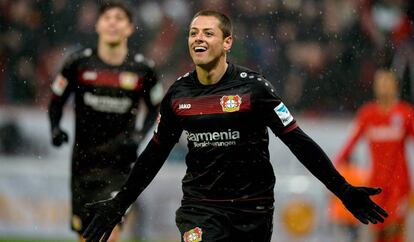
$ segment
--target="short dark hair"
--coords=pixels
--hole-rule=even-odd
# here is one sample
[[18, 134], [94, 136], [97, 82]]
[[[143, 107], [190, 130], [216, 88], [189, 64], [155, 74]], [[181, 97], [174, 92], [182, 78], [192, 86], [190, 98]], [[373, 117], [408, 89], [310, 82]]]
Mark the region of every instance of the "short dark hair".
[[226, 15], [220, 12], [213, 10], [201, 10], [194, 15], [191, 21], [192, 22], [196, 17], [201, 16], [211, 16], [216, 17], [219, 21], [220, 22], [219, 27], [223, 33], [223, 37], [225, 38], [232, 35], [233, 30], [232, 23], [229, 17]]
[[99, 17], [105, 13], [107, 11], [114, 8], [118, 8], [125, 12], [129, 21], [132, 22], [133, 22], [133, 18], [132, 13], [129, 9], [127, 5], [125, 3], [118, 1], [102, 1], [102, 2], [99, 9], [98, 17]]

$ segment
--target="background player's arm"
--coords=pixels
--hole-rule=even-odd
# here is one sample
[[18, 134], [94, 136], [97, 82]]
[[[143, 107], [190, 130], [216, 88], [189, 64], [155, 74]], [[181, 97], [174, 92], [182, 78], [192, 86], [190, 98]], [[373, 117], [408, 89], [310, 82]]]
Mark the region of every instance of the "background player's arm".
[[76, 65], [78, 58], [82, 56], [82, 54], [76, 52], [71, 55], [66, 61], [61, 71], [57, 76], [51, 86], [52, 94], [51, 99], [48, 106], [48, 113], [51, 127], [52, 145], [59, 146], [63, 143], [68, 141], [68, 137], [67, 133], [60, 128], [60, 121], [62, 117], [63, 108], [70, 95], [74, 91], [76, 72]]
[[334, 158], [334, 163], [335, 165], [339, 165], [350, 162], [349, 161], [350, 155], [351, 155], [354, 148], [358, 141], [361, 137], [364, 131], [364, 127], [363, 123], [360, 112], [356, 118], [354, 126], [350, 136], [343, 147], [337, 155], [335, 159]]
[[144, 135], [151, 129], [155, 121], [158, 114], [159, 104], [159, 100], [155, 97], [152, 96], [162, 96], [162, 94], [158, 93], [152, 93], [155, 92], [162, 92], [162, 90], [153, 90], [158, 88], [160, 84], [156, 84], [150, 91], [145, 94], [143, 99], [147, 108], [147, 112], [145, 117], [144, 120], [142, 128], [140, 132]]
[[147, 112], [143, 122], [140, 132], [144, 137], [152, 127], [155, 121], [158, 114], [159, 110], [160, 103], [164, 95], [161, 83], [160, 83], [155, 71], [150, 65], [145, 76], [147, 89], [144, 93], [143, 99], [147, 109]]
[[63, 74], [59, 74], [55, 79], [52, 85], [52, 95], [48, 107], [48, 113], [50, 124], [51, 130], [52, 144], [59, 147], [63, 143], [68, 141], [68, 136], [66, 132], [61, 129], [60, 125], [60, 121], [62, 117], [63, 112], [63, 108], [72, 91], [72, 85], [68, 80]]

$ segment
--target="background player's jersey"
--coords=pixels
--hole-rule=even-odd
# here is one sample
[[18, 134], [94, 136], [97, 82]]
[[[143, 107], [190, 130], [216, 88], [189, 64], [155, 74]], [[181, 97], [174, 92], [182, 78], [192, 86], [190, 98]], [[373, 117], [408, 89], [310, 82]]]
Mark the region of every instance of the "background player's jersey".
[[211, 85], [202, 85], [198, 80], [195, 72], [189, 73], [179, 78], [170, 88], [161, 105], [160, 119], [154, 140], [161, 142], [176, 142], [183, 130], [187, 137], [189, 151], [186, 157], [187, 171], [182, 181], [183, 185], [184, 200], [213, 201], [222, 200], [247, 201], [252, 200], [274, 202], [273, 191], [275, 180], [274, 173], [269, 158], [268, 144], [269, 140], [267, 126], [277, 135], [290, 131], [296, 127], [296, 122], [275, 92], [271, 84], [258, 74], [252, 71], [229, 63], [227, 71], [218, 83]]
[[[150, 91], [157, 82], [156, 76], [148, 61], [140, 54], [129, 54], [121, 65], [115, 66], [104, 63], [98, 56], [96, 50], [84, 49], [73, 54], [65, 64], [61, 72], [52, 85], [53, 96], [52, 101], [63, 105], [71, 94], [74, 93], [76, 119], [75, 138], [73, 158], [80, 165], [93, 167], [106, 160], [110, 162], [120, 161], [127, 162], [134, 162], [135, 158], [123, 150], [119, 150], [110, 154], [106, 153], [99, 156], [100, 151], [96, 148], [115, 140], [129, 137], [135, 129], [140, 97], [144, 98], [146, 104], [149, 110], [154, 110], [156, 105], [151, 102]], [[128, 153], [137, 151], [133, 149]]]
[[391, 218], [396, 215], [394, 210], [399, 207], [398, 204], [401, 200], [406, 198], [410, 189], [410, 182], [408, 169], [408, 165], [405, 152], [405, 147], [408, 136], [413, 136], [414, 114], [412, 108], [408, 103], [402, 102], [397, 102], [387, 111], [382, 110], [378, 104], [373, 102], [365, 105], [358, 112], [351, 137], [336, 159], [337, 164], [342, 162], [348, 159], [357, 141], [363, 136], [367, 139], [372, 161], [371, 177], [368, 185], [382, 188], [384, 191], [375, 198], [381, 206], [390, 213]]

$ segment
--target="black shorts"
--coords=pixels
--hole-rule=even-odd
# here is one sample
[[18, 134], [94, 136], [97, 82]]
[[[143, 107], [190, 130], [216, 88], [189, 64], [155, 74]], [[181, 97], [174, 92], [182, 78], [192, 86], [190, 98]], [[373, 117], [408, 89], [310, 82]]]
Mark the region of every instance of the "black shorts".
[[176, 213], [176, 223], [181, 235], [181, 242], [196, 242], [200, 241], [205, 242], [270, 242], [273, 228], [273, 206], [261, 206], [257, 207], [253, 206], [249, 207], [243, 206], [243, 208], [235, 207], [221, 206], [201, 204], [190, 204], [188, 202], [180, 207]]
[[117, 193], [127, 178], [129, 174], [127, 170], [110, 170], [96, 169], [86, 174], [78, 175], [72, 175], [71, 182], [72, 204], [72, 210], [71, 229], [81, 234], [85, 230], [92, 218], [88, 211], [84, 207], [85, 204], [111, 198]]

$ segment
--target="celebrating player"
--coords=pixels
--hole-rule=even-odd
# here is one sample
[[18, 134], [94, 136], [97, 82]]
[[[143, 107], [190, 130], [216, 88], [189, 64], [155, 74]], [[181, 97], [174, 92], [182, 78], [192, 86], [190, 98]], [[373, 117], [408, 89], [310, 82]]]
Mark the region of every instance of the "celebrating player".
[[181, 234], [182, 241], [224, 241], [270, 241], [272, 230], [275, 176], [269, 160], [268, 141], [268, 126], [284, 142], [305, 166], [335, 194], [340, 198], [351, 212], [364, 223], [373, 223], [382, 222], [387, 215], [385, 211], [371, 201], [370, 196], [380, 193], [380, 188], [353, 187], [334, 168], [329, 159], [317, 144], [300, 129], [297, 123], [272, 86], [263, 76], [249, 69], [227, 62], [227, 54], [233, 43], [231, 20], [225, 15], [215, 11], [201, 11], [194, 16], [190, 25], [188, 43], [190, 55], [195, 65], [195, 70], [182, 76], [172, 85], [161, 103], [160, 120], [155, 134], [137, 161], [126, 183], [114, 198], [86, 206], [95, 214], [84, 234], [87, 241], [106, 241], [114, 226], [118, 223], [128, 207], [147, 186], [156, 175], [183, 131], [187, 134], [188, 147], [189, 151], [186, 157], [187, 171], [182, 181], [183, 195], [181, 207], [176, 211], [176, 222]]

